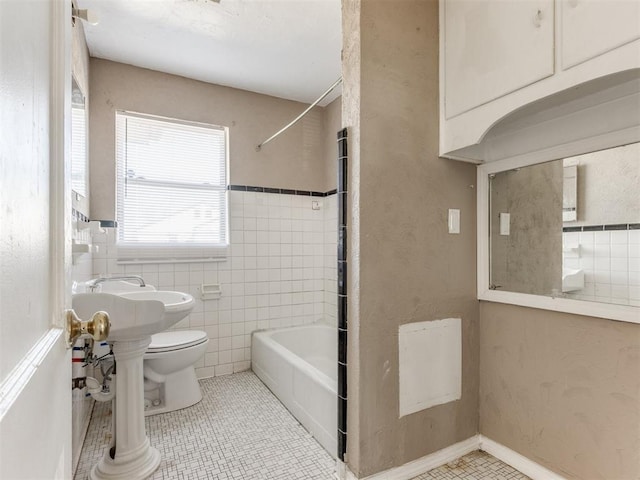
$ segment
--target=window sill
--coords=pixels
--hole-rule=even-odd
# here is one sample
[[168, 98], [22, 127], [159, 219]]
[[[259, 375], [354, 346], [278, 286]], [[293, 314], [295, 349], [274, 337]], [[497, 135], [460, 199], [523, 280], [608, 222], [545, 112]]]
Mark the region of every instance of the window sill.
[[116, 244], [117, 252], [117, 264], [125, 265], [140, 264], [160, 264], [183, 263], [199, 263], [222, 262], [226, 260], [228, 256], [229, 250], [228, 246], [182, 245], [163, 246], [155, 244], [138, 245], [122, 244]]
[[223, 262], [227, 260], [227, 257], [217, 257], [197, 258], [156, 258], [134, 259], [117, 259], [116, 263], [120, 265], [154, 264], [170, 264], [193, 263], [204, 263]]

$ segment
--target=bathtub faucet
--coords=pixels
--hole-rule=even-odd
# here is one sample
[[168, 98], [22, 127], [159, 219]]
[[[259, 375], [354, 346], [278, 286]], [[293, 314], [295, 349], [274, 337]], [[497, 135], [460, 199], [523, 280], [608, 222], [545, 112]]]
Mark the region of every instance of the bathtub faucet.
[[89, 292], [95, 292], [98, 286], [103, 283], [113, 281], [129, 281], [133, 280], [139, 282], [141, 288], [146, 286], [143, 278], [141, 276], [133, 275], [127, 276], [101, 277], [88, 281], [86, 284], [89, 288]]

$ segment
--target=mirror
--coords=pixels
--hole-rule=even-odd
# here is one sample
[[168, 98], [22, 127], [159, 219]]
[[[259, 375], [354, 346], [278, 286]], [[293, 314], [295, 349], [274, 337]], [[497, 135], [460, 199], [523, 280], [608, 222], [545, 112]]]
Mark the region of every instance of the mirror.
[[591, 153], [488, 174], [489, 218], [489, 286], [490, 290], [640, 307], [640, 142]]
[[75, 78], [72, 77], [71, 141], [71, 175], [72, 189], [74, 193], [74, 203], [79, 200], [78, 196], [87, 197], [88, 171], [87, 140], [87, 121], [85, 105], [85, 97]]

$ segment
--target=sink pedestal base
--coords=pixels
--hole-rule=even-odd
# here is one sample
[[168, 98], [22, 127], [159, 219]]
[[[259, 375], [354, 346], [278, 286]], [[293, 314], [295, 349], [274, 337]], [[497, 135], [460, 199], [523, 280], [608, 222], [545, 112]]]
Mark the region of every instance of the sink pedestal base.
[[90, 476], [91, 480], [141, 480], [151, 475], [158, 467], [161, 460], [160, 453], [151, 446], [145, 430], [144, 415], [143, 356], [152, 338], [148, 336], [142, 339], [129, 341], [118, 341], [113, 343], [113, 351], [116, 363], [115, 376], [116, 395], [112, 402], [112, 442], [100, 462], [92, 468]]

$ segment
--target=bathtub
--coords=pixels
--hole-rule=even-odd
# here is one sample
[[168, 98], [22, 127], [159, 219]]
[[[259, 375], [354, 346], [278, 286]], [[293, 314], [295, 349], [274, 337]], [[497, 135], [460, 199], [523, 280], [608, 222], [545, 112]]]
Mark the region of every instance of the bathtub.
[[320, 324], [253, 332], [251, 348], [252, 368], [254, 372], [296, 418], [335, 459], [337, 452], [337, 332], [335, 327]]

